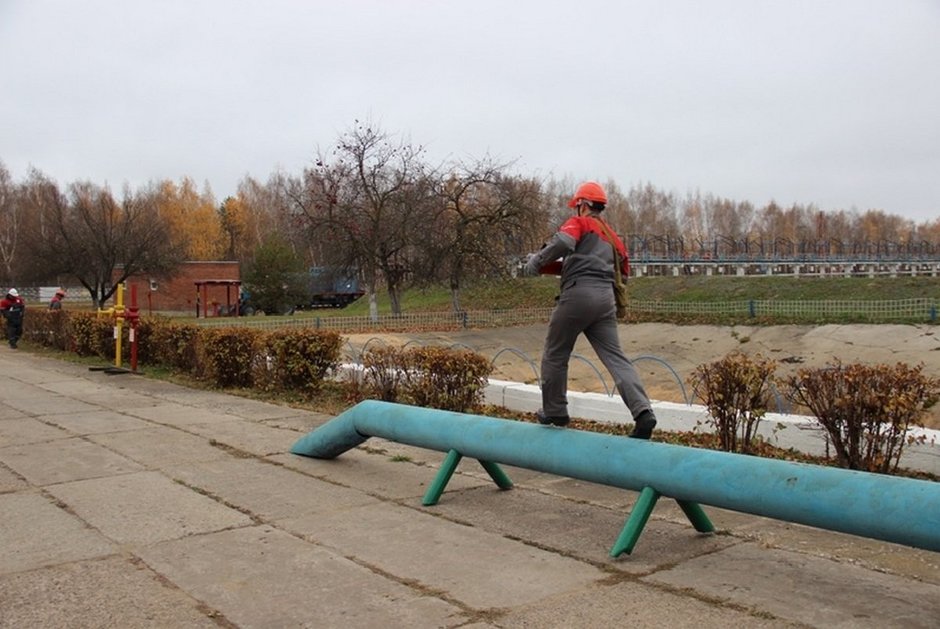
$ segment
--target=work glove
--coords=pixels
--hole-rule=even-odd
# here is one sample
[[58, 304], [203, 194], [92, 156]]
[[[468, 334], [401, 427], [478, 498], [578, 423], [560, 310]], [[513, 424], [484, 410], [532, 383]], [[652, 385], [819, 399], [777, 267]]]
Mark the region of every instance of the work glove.
[[527, 258], [523, 270], [525, 276], [535, 276], [539, 275], [540, 263], [539, 265], [538, 255], [534, 253], [527, 254]]

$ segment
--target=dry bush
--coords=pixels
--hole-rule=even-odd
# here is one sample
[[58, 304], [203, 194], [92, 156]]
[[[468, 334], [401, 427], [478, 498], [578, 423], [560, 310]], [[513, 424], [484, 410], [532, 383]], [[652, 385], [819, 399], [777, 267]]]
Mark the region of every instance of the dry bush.
[[753, 451], [759, 423], [769, 407], [776, 363], [759, 355], [751, 357], [741, 352], [733, 351], [719, 361], [697, 366], [690, 379], [694, 395], [701, 399], [708, 410], [708, 423], [714, 428], [719, 437], [721, 447], [724, 451], [749, 453]]
[[198, 342], [199, 374], [219, 387], [251, 387], [254, 382], [254, 374], [259, 358], [259, 342], [260, 332], [250, 328], [219, 328], [200, 330]]
[[363, 396], [389, 402], [398, 402], [401, 394], [401, 382], [405, 367], [402, 356], [402, 349], [395, 347], [377, 347], [362, 354], [363, 373], [362, 378]]
[[493, 366], [483, 356], [468, 350], [458, 350], [439, 347], [419, 347], [405, 351], [404, 401], [419, 406], [461, 412], [476, 410], [482, 405], [484, 391]]
[[149, 338], [155, 347], [148, 351], [148, 362], [152, 359], [155, 363], [165, 365], [173, 370], [194, 375], [198, 370], [198, 361], [197, 342], [200, 332], [199, 326], [192, 324], [174, 322], [170, 320], [165, 320], [154, 326]]
[[295, 391], [309, 397], [319, 391], [328, 372], [335, 369], [339, 362], [342, 339], [337, 332], [308, 329], [299, 330], [279, 330], [265, 334], [260, 339], [261, 344], [260, 353], [264, 358], [264, 368], [257, 373], [258, 383], [262, 388], [269, 390]]
[[[62, 310], [38, 309], [30, 309], [23, 320], [23, 335], [26, 340], [48, 347], [63, 351], [69, 349], [69, 322], [70, 316], [68, 312]], [[2, 321], [0, 321], [0, 329], [2, 329]]]
[[482, 403], [483, 394], [492, 366], [484, 357], [471, 351], [434, 347], [409, 348], [381, 347], [364, 353], [362, 359], [363, 369], [362, 384], [364, 396], [391, 402], [400, 402], [425, 407], [462, 412], [477, 410]]
[[921, 365], [914, 367], [901, 363], [891, 366], [887, 365], [843, 364], [838, 360], [822, 368], [802, 369], [788, 379], [785, 394], [790, 400], [807, 407], [827, 433], [827, 455], [831, 444], [840, 467], [884, 473], [896, 473], [904, 446], [910, 441], [907, 434], [911, 425], [917, 425], [924, 412], [935, 404], [940, 393], [940, 380], [926, 376]]
[[95, 313], [83, 312], [70, 312], [68, 319], [68, 334], [71, 350], [80, 356], [97, 356], [113, 360], [115, 354], [114, 323], [110, 317], [99, 316]]

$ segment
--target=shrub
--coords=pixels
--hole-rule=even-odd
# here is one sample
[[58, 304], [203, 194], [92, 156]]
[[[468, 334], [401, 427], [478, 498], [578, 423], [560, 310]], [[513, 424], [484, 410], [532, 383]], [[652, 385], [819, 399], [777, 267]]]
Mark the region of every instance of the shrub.
[[362, 384], [364, 396], [391, 402], [400, 402], [426, 407], [462, 412], [478, 409], [481, 405], [483, 394], [492, 366], [484, 357], [471, 351], [434, 347], [426, 347], [406, 349], [391, 347], [380, 347], [362, 354], [363, 369]]
[[[140, 317], [135, 331], [137, 343], [137, 359], [140, 364], [156, 364], [159, 362], [158, 357], [160, 353], [159, 348], [154, 338], [157, 330], [166, 324], [167, 318], [158, 316], [156, 317]], [[128, 357], [130, 352], [131, 340], [130, 335], [128, 332]]]
[[403, 355], [405, 366], [403, 384], [403, 401], [420, 406], [460, 412], [470, 411], [479, 408], [482, 403], [484, 390], [493, 366], [483, 356], [467, 350], [457, 350], [439, 347], [420, 347], [406, 350]]
[[265, 334], [261, 339], [261, 353], [265, 358], [264, 367], [257, 376], [259, 384], [268, 389], [295, 390], [307, 395], [316, 393], [320, 388], [324, 379], [329, 371], [335, 369], [339, 361], [342, 339], [337, 332], [312, 330], [281, 330]]
[[854, 364], [844, 365], [838, 360], [824, 368], [802, 369], [787, 380], [786, 394], [789, 399], [810, 409], [827, 434], [827, 455], [831, 443], [839, 465], [846, 468], [893, 474], [897, 471], [909, 428], [918, 423], [924, 412], [936, 403], [940, 392], [940, 380], [923, 375], [923, 364], [913, 368], [901, 362], [892, 367], [884, 364], [873, 365]]
[[198, 341], [198, 353], [199, 357], [198, 374], [220, 387], [251, 387], [254, 379], [253, 373], [257, 369], [260, 356], [258, 351], [260, 332], [249, 328], [234, 328], [202, 329]]
[[402, 380], [406, 367], [404, 363], [401, 349], [394, 347], [378, 347], [363, 353], [362, 358], [363, 371], [362, 378], [363, 396], [390, 402], [397, 402], [401, 394]]
[[721, 448], [730, 452], [752, 453], [760, 420], [766, 414], [770, 401], [771, 386], [774, 381], [775, 362], [758, 355], [752, 358], [742, 352], [734, 351], [718, 361], [696, 367], [690, 379], [694, 394], [702, 399], [708, 410], [708, 423], [712, 425], [718, 434]]
[[68, 335], [71, 345], [70, 349], [75, 353], [81, 356], [97, 356], [108, 359], [113, 360], [115, 355], [114, 332], [113, 320], [107, 317], [99, 317], [96, 313], [84, 312], [70, 312], [68, 319]]
[[23, 321], [23, 333], [25, 340], [63, 351], [69, 348], [68, 322], [70, 313], [60, 310], [38, 309], [29, 309]]
[[197, 348], [200, 329], [197, 325], [178, 323], [168, 320], [161, 320], [153, 326], [152, 333], [147, 342], [154, 344], [154, 349], [147, 351], [147, 359], [159, 364], [161, 363], [172, 369], [186, 373], [194, 374], [198, 372], [198, 359]]

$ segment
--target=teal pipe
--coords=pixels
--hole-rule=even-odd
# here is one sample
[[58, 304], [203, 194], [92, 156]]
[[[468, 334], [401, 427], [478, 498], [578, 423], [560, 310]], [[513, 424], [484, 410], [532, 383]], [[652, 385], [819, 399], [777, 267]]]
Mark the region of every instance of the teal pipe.
[[376, 401], [363, 401], [300, 439], [291, 448], [291, 453], [318, 458], [333, 458], [374, 436], [442, 452], [454, 450], [464, 456], [637, 491], [649, 487], [667, 497], [940, 552], [940, 483], [658, 443], [603, 434]]

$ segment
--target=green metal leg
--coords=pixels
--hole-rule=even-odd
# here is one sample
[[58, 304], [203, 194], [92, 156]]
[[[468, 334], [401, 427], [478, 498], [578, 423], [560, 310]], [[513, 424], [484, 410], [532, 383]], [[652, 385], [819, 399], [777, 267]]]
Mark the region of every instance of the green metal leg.
[[660, 495], [655, 489], [647, 486], [643, 488], [620, 535], [609, 553], [611, 557], [617, 557], [623, 553], [631, 553], [642, 531], [645, 526]]
[[707, 515], [698, 503], [680, 500], [675, 500], [694, 527], [697, 532], [704, 533], [710, 533], [715, 531], [714, 527]]
[[[431, 506], [437, 504], [440, 498], [463, 456], [455, 450], [451, 449], [445, 457], [437, 474], [423, 497], [422, 502], [423, 506]], [[487, 461], [479, 461], [482, 466], [488, 473], [500, 489], [510, 489], [513, 483], [499, 466], [495, 463]]]
[[492, 462], [479, 460], [479, 462], [483, 468], [487, 471], [499, 488], [504, 490], [512, 488], [513, 484], [511, 480], [499, 466], [498, 464]]
[[451, 449], [445, 457], [440, 469], [423, 497], [422, 504], [426, 506], [436, 505], [446, 486], [463, 456], [455, 450]]

